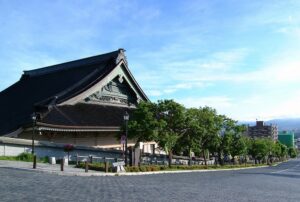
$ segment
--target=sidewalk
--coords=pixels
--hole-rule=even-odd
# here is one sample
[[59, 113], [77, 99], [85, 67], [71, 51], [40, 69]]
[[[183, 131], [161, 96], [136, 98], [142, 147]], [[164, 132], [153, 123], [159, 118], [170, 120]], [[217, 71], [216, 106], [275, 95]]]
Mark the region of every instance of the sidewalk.
[[38, 172], [50, 173], [54, 174], [70, 176], [114, 176], [143, 175], [158, 174], [179, 173], [201, 172], [206, 172], [225, 171], [240, 170], [247, 169], [260, 168], [267, 167], [269, 166], [251, 167], [242, 168], [220, 169], [215, 169], [193, 170], [185, 170], [169, 171], [165, 171], [143, 172], [139, 172], [117, 173], [107, 173], [99, 171], [89, 170], [87, 174], [84, 169], [76, 168], [74, 168], [74, 165], [65, 166], [64, 171], [60, 171], [60, 165], [58, 164], [54, 165], [43, 163], [39, 163], [38, 162], [36, 170], [32, 168], [33, 164], [30, 162], [14, 161], [10, 161], [0, 160], [0, 167], [7, 168], [23, 170]]
[[33, 169], [33, 164], [32, 162], [14, 161], [0, 160], [0, 167], [7, 168], [17, 169], [24, 170], [40, 172], [52, 173], [66, 175], [70, 175], [74, 176], [79, 175], [86, 175], [90, 176], [92, 174], [96, 174], [94, 173], [101, 174], [105, 174], [104, 172], [89, 170], [88, 173], [85, 173], [85, 170], [80, 168], [75, 168], [74, 165], [72, 165], [64, 166], [64, 171], [59, 170], [61, 169], [59, 164], [51, 165], [53, 164], [41, 163], [37, 163], [37, 168], [35, 169]]

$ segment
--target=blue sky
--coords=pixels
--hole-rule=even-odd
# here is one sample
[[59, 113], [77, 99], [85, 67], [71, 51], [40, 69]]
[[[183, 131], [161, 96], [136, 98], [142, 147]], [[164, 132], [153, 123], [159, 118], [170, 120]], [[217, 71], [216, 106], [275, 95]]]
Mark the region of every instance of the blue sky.
[[218, 112], [239, 120], [247, 120], [295, 117], [300, 117], [300, 0], [275, 0], [265, 1], [233, 0], [169, 1], [165, 0], [151, 1], [52, 1], [16, 1], [0, 0], [0, 90], [5, 89], [19, 79], [23, 71], [112, 51], [122, 47], [126, 49], [129, 66], [135, 77], [152, 101], [160, 99], [173, 99], [189, 107], [210, 106], [216, 108]]

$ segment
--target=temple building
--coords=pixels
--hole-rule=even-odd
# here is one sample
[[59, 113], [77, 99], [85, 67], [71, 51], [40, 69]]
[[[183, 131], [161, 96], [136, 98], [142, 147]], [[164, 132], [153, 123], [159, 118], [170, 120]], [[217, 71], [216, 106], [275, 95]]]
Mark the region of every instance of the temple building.
[[[76, 145], [89, 146], [103, 148], [111, 148], [120, 149], [121, 145], [120, 140], [116, 137], [122, 133], [121, 129], [124, 123], [123, 117], [126, 112], [130, 113], [140, 101], [148, 101], [147, 97], [133, 76], [129, 69], [125, 54], [123, 48], [116, 51], [100, 55], [64, 63], [24, 72], [20, 80], [0, 93], [0, 136], [15, 137], [25, 139], [31, 139], [33, 128], [36, 128], [35, 139], [58, 143], [68, 143]], [[35, 124], [32, 120], [32, 114], [36, 114], [37, 118]], [[133, 141], [129, 141], [129, 145], [135, 144]]]

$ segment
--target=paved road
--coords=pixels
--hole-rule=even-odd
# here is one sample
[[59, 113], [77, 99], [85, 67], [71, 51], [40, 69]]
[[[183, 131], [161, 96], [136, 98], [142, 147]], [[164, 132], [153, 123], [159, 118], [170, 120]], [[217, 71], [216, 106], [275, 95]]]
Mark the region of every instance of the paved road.
[[224, 171], [197, 173], [159, 174], [155, 175], [133, 176], [97, 177], [62, 176], [51, 174], [0, 168], [0, 201], [106, 201], [221, 201], [236, 201], [240, 202], [247, 201], [281, 201], [300, 201], [300, 160], [293, 160], [275, 167], [251, 169], [236, 171]]

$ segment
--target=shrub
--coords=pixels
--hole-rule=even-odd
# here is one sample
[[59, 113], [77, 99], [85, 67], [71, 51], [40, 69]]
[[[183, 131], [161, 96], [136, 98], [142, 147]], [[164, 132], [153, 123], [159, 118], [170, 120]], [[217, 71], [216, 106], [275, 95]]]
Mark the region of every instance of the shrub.
[[[105, 171], [105, 164], [103, 163], [89, 163], [88, 166], [89, 166], [89, 170], [104, 171]], [[80, 162], [79, 165], [75, 166], [78, 168], [85, 168], [85, 164], [84, 162]]]
[[44, 163], [48, 163], [49, 161], [49, 157], [47, 156], [45, 157], [38, 158], [38, 162]]
[[147, 171], [147, 167], [145, 166], [140, 166], [140, 168], [139, 168], [141, 172], [146, 172]]
[[296, 158], [297, 156], [297, 150], [294, 148], [292, 147], [288, 149], [288, 153], [291, 158]]
[[31, 162], [33, 161], [33, 154], [24, 152], [20, 154], [16, 157], [17, 160]]
[[[104, 171], [105, 171], [105, 163], [88, 163], [88, 166], [89, 170]], [[78, 168], [83, 168], [83, 169], [85, 168], [85, 164], [84, 162], [80, 162], [79, 165], [75, 166]], [[113, 171], [112, 170], [111, 166], [109, 166], [109, 172]]]
[[[135, 166], [131, 166], [125, 167], [126, 172], [148, 172], [155, 171], [174, 170], [196, 170], [211, 169], [215, 169], [219, 168], [224, 169], [237, 168], [244, 167], [257, 166], [261, 166], [264, 164], [256, 164], [254, 165], [250, 164], [246, 164], [248, 165], [242, 164], [244, 165], [222, 165], [224, 166], [216, 165], [194, 165], [190, 166], [186, 165], [172, 165], [170, 169], [168, 166], [158, 165], [147, 165]], [[90, 164], [89, 162], [89, 169], [92, 170], [101, 171], [105, 171], [105, 164], [103, 163], [96, 163]], [[81, 162], [77, 167], [81, 168], [85, 168], [85, 163]], [[112, 168], [110, 165], [109, 170], [109, 172], [112, 172]]]
[[160, 170], [165, 170], [169, 168], [166, 166], [160, 166]]

